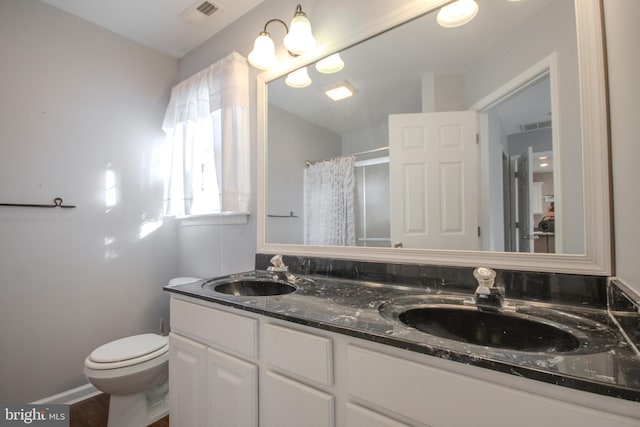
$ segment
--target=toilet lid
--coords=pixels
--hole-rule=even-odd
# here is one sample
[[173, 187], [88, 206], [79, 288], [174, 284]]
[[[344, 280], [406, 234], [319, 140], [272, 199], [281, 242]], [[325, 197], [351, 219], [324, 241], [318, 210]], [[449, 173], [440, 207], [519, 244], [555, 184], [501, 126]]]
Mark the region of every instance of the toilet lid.
[[90, 354], [89, 359], [94, 362], [101, 363], [110, 363], [123, 361], [142, 357], [158, 351], [169, 345], [167, 337], [150, 333], [127, 337], [105, 344], [97, 348]]

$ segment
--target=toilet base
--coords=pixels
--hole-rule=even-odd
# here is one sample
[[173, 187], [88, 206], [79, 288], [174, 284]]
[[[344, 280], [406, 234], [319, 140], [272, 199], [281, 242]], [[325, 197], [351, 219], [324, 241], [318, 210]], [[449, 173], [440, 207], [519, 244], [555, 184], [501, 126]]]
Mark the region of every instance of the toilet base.
[[169, 414], [169, 407], [168, 402], [169, 396], [167, 383], [166, 383], [147, 392], [143, 392], [129, 395], [110, 395], [108, 422], [107, 427], [142, 427], [150, 425]]

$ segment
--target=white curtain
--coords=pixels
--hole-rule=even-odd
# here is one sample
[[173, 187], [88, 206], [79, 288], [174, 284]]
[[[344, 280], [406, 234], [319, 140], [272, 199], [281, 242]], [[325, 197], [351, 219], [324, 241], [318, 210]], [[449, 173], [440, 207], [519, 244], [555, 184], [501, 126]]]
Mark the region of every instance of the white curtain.
[[162, 127], [166, 134], [169, 162], [165, 186], [165, 215], [187, 215], [223, 212], [247, 213], [249, 209], [250, 183], [250, 163], [248, 66], [246, 58], [234, 52], [172, 88], [170, 101], [166, 111]]
[[305, 208], [304, 212], [305, 244], [318, 245], [352, 246], [356, 245], [355, 228], [355, 200], [354, 196], [356, 179], [354, 171], [355, 157], [348, 156], [310, 164], [305, 170]]

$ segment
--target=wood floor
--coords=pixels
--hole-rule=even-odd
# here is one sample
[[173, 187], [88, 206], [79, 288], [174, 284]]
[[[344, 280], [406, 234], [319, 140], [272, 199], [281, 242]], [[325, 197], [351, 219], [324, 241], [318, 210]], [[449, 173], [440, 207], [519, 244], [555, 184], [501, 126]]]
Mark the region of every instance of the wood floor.
[[[74, 404], [70, 406], [70, 427], [107, 427], [109, 403], [109, 396], [105, 394], [101, 394], [91, 398]], [[152, 424], [151, 427], [169, 427], [169, 417], [167, 416]]]

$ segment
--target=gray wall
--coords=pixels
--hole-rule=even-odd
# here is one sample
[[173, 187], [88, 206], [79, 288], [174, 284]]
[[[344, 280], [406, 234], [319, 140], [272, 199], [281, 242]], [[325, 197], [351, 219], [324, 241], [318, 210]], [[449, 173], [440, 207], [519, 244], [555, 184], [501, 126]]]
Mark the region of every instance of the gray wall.
[[[515, 76], [523, 72], [549, 55], [555, 50], [557, 54], [558, 72], [558, 89], [559, 111], [555, 113], [554, 124], [559, 130], [559, 138], [561, 153], [554, 153], [558, 182], [563, 191], [561, 195], [563, 218], [571, 218], [563, 223], [564, 243], [563, 252], [571, 254], [584, 254], [584, 223], [583, 210], [582, 155], [580, 133], [578, 72], [576, 66], [577, 62], [576, 31], [573, 7], [571, 1], [552, 1], [553, 8], [544, 8], [538, 16], [520, 28], [518, 39], [505, 39], [491, 48], [483, 62], [474, 65], [465, 82], [469, 104], [472, 105], [494, 91]], [[500, 161], [494, 157], [493, 162]]]
[[[180, 267], [181, 275], [192, 275], [204, 277], [214, 276], [246, 270], [253, 268], [256, 249], [255, 191], [250, 207], [251, 215], [247, 225], [202, 226], [198, 227], [179, 227]], [[255, 38], [263, 28], [266, 21], [272, 18], [278, 18], [288, 21], [293, 15], [299, 1], [287, 0], [266, 0], [261, 4], [179, 60], [179, 80], [190, 76], [234, 50], [245, 56], [251, 51]], [[320, 45], [333, 40], [336, 36], [349, 34], [360, 26], [369, 23], [390, 12], [411, 2], [411, 0], [396, 0], [392, 3], [385, 0], [368, 0], [364, 8], [362, 2], [347, 2], [336, 0], [310, 0], [302, 3], [303, 9], [308, 15], [312, 23], [314, 35]], [[255, 79], [261, 71], [251, 67], [250, 76], [251, 116], [251, 132], [253, 144], [252, 159], [252, 178], [254, 183], [262, 185], [256, 175], [256, 90]], [[270, 31], [275, 41], [278, 56], [284, 59], [287, 55], [282, 46], [281, 40], [285, 32], [276, 25]]]
[[[160, 330], [160, 318], [168, 319], [168, 298], [161, 288], [177, 271], [175, 226], [166, 222], [150, 234], [142, 236], [160, 224], [162, 203], [162, 177], [158, 168], [163, 135], [159, 128], [177, 72], [176, 61], [35, 0], [2, 0], [0, 8], [0, 202], [48, 203], [58, 196], [77, 209], [0, 208], [0, 403], [28, 403], [86, 384], [82, 370], [84, 358], [97, 346], [127, 335]], [[115, 174], [115, 206], [105, 206], [107, 169]]]
[[638, 124], [638, 102], [640, 98], [640, 85], [637, 80], [640, 73], [640, 50], [637, 45], [637, 41], [640, 37], [640, 28], [637, 22], [640, 17], [640, 3], [636, 0], [604, 0], [605, 23], [606, 27], [612, 149], [615, 240], [615, 261], [616, 275], [640, 294], [640, 269], [638, 265], [638, 248], [640, 244], [640, 193], [637, 187], [638, 158], [640, 160], [640, 128]]
[[267, 202], [267, 213], [273, 215], [286, 215], [293, 211], [297, 218], [269, 218], [267, 225], [267, 238], [270, 243], [304, 244], [304, 175], [305, 161], [325, 160], [341, 155], [341, 140], [339, 135], [301, 119], [277, 107], [269, 106], [269, 113], [268, 140], [273, 151], [280, 154], [276, 156], [269, 156], [267, 160], [268, 179], [269, 187], [277, 190], [269, 192]]

